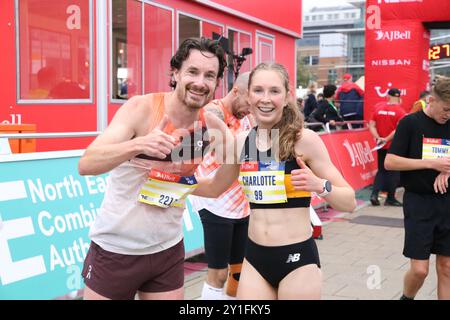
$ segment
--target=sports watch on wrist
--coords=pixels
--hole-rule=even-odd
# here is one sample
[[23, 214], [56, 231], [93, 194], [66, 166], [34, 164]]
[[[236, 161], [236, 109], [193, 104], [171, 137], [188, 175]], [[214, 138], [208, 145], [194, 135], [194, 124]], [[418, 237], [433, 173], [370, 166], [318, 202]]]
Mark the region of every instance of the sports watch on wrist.
[[324, 180], [323, 187], [323, 191], [319, 194], [317, 194], [318, 196], [323, 197], [329, 194], [332, 190], [332, 185], [330, 181], [326, 180]]

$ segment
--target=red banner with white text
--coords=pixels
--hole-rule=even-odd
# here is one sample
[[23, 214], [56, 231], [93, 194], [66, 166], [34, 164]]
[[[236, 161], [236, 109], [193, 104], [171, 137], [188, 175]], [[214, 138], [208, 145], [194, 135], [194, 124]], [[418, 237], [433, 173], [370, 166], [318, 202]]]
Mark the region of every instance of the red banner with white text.
[[360, 130], [348, 131], [346, 130], [333, 132], [329, 134], [324, 134], [320, 135], [326, 146], [333, 163], [353, 189], [358, 190], [373, 184], [374, 178], [377, 171], [377, 155], [376, 151], [371, 151], [375, 146], [375, 141], [367, 128]]

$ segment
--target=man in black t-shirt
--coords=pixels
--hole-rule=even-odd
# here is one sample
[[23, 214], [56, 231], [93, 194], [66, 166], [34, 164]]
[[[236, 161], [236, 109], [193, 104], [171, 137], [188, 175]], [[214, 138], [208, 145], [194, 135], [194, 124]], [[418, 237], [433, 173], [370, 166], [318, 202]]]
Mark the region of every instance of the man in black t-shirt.
[[448, 190], [448, 179], [450, 175], [450, 120], [450, 78], [442, 77], [435, 82], [429, 102], [429, 107], [424, 110], [406, 116], [399, 123], [391, 146], [385, 160], [385, 169], [401, 171], [401, 184], [405, 189], [403, 204], [405, 232], [405, 237], [403, 254], [410, 259], [410, 268], [405, 275], [402, 299], [413, 299], [422, 285], [428, 273], [430, 254], [436, 254], [436, 267], [438, 279], [437, 299], [450, 299], [450, 194]]

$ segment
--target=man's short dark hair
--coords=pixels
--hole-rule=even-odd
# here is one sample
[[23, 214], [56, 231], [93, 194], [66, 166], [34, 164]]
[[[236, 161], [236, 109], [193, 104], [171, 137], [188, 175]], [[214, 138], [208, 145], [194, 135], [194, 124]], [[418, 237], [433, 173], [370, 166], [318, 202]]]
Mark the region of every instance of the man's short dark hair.
[[337, 89], [338, 88], [334, 85], [325, 85], [323, 89], [323, 94], [324, 98], [329, 98], [333, 97]]
[[[227, 64], [225, 58], [225, 53], [223, 49], [217, 40], [211, 40], [211, 39], [202, 37], [201, 39], [195, 38], [189, 38], [183, 41], [175, 54], [172, 58], [170, 62], [171, 72], [171, 76], [175, 70], [180, 70], [183, 63], [189, 56], [191, 50], [198, 50], [202, 52], [209, 52], [215, 55], [218, 59], [219, 63], [219, 67], [217, 79], [223, 77], [224, 70]], [[176, 88], [176, 81], [172, 78], [169, 84], [172, 88]]]

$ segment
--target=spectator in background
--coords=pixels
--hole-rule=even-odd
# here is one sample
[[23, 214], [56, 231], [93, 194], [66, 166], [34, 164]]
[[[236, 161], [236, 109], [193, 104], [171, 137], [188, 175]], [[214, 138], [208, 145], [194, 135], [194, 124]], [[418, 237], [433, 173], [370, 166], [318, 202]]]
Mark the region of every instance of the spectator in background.
[[423, 110], [424, 111], [427, 105], [428, 97], [430, 96], [430, 92], [425, 90], [426, 91], [422, 91], [419, 96], [419, 100], [415, 101], [410, 111], [410, 113], [412, 113]]
[[317, 108], [314, 111], [309, 118], [309, 122], [321, 122], [325, 124], [329, 122], [330, 126], [332, 130], [336, 129], [336, 122], [343, 121], [338, 108], [334, 105], [333, 98], [337, 89], [335, 85], [324, 85], [323, 91], [324, 99], [318, 102]]
[[304, 113], [306, 119], [317, 107], [316, 93], [317, 87], [317, 83], [312, 81], [308, 87], [308, 92], [307, 97], [304, 103]]
[[304, 108], [305, 108], [304, 104], [305, 102], [303, 98], [299, 97], [298, 97], [296, 101], [297, 101], [297, 105], [300, 112], [303, 113], [304, 113]]
[[50, 92], [57, 82], [57, 73], [55, 68], [51, 66], [47, 66], [41, 68], [37, 73], [36, 78], [37, 76], [37, 87], [30, 90], [29, 95], [29, 99], [44, 99], [49, 98], [49, 94]]
[[[340, 110], [342, 117], [344, 121], [348, 121], [363, 120], [363, 99], [364, 91], [356, 84], [352, 82], [352, 75], [348, 73], [343, 75], [343, 81], [336, 93], [336, 98], [340, 103]], [[353, 125], [353, 127], [362, 127], [362, 125]]]
[[398, 123], [406, 114], [405, 111], [401, 105], [400, 90], [396, 88], [391, 88], [388, 92], [388, 101], [379, 103], [375, 106], [375, 110], [369, 123], [369, 129], [371, 133], [376, 140], [377, 145], [381, 147], [377, 150], [378, 158], [378, 170], [376, 175], [370, 200], [373, 206], [380, 206], [378, 195], [381, 190], [386, 190], [388, 193], [385, 205], [394, 206], [403, 206], [395, 197], [395, 193], [399, 180], [399, 172], [386, 170], [384, 166], [384, 162]]
[[324, 97], [323, 93], [318, 93], [317, 96], [317, 102], [319, 102], [323, 100], [324, 98]]

